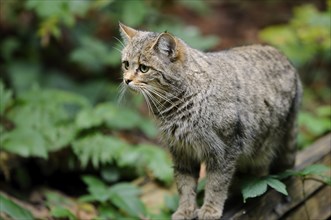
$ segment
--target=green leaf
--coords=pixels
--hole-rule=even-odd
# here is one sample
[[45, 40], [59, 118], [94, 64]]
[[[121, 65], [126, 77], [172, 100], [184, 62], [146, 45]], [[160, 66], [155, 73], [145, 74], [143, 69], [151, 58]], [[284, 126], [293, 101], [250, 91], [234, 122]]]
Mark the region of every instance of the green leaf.
[[120, 210], [114, 208], [108, 204], [100, 204], [100, 206], [98, 208], [98, 218], [96, 218], [101, 220], [105, 219], [124, 219], [124, 216], [120, 214]]
[[143, 133], [147, 135], [147, 137], [151, 138], [155, 138], [156, 137], [158, 133], [158, 129], [153, 121], [148, 119], [143, 119], [139, 122], [138, 126]]
[[318, 175], [322, 178], [322, 181], [329, 185], [330, 187], [331, 185], [331, 176]]
[[142, 24], [143, 21], [148, 12], [148, 8], [147, 5], [145, 5], [144, 1], [140, 0], [137, 0], [128, 2], [123, 3], [123, 10], [121, 14], [121, 20], [126, 24], [133, 27], [138, 25]]
[[119, 180], [120, 178], [120, 174], [121, 176], [119, 169], [118, 169], [114, 167], [104, 167], [106, 168], [102, 168], [100, 172], [101, 176], [105, 181], [110, 182], [115, 182]]
[[179, 203], [179, 199], [178, 195], [174, 195], [172, 196], [166, 195], [165, 198], [165, 204], [166, 208], [170, 211], [174, 211], [172, 212], [176, 211], [176, 210], [178, 207]]
[[24, 128], [17, 128], [9, 132], [3, 134], [2, 141], [1, 146], [2, 144], [2, 149], [19, 155], [23, 157], [35, 156], [45, 158], [48, 156], [46, 148], [45, 141], [41, 134], [37, 131], [32, 129], [29, 130]]
[[34, 218], [30, 212], [17, 204], [8, 198], [1, 194], [0, 195], [0, 204], [1, 212], [3, 212], [12, 218], [12, 219], [33, 220]]
[[178, 3], [183, 5], [188, 8], [193, 10], [201, 15], [205, 15], [206, 13], [210, 12], [209, 4], [205, 1], [201, 0], [195, 0], [193, 1], [178, 1]]
[[153, 131], [153, 126], [148, 122], [144, 125], [142, 125], [146, 119], [144, 119], [137, 113], [129, 109], [120, 107], [115, 105], [111, 103], [102, 103], [98, 105], [93, 109], [86, 109], [82, 111], [77, 115], [76, 122], [77, 127], [86, 129], [104, 124], [111, 128], [119, 130], [128, 129], [140, 128], [150, 135], [154, 135]]
[[270, 177], [266, 179], [268, 185], [277, 191], [287, 196], [288, 194], [287, 190], [286, 189], [286, 185], [277, 179], [273, 178], [270, 178]]
[[137, 172], [142, 175], [147, 170], [151, 171], [155, 177], [166, 184], [171, 184], [173, 180], [173, 176], [172, 163], [170, 157], [165, 150], [157, 146], [145, 144], [142, 144], [135, 147], [129, 148], [124, 148], [120, 151], [119, 156], [117, 162], [120, 167], [125, 167], [127, 166], [131, 167], [135, 167]]
[[91, 71], [97, 73], [101, 71], [105, 66], [110, 65], [115, 65], [119, 64], [120, 60], [120, 53], [116, 49], [112, 49], [105, 43], [95, 38], [84, 36], [78, 39], [80, 44], [70, 55], [70, 61], [77, 63]]
[[330, 117], [331, 115], [331, 106], [329, 105], [325, 106], [321, 106], [317, 108], [317, 116], [322, 117]]
[[108, 186], [103, 182], [99, 179], [95, 177], [91, 176], [83, 176], [82, 178], [84, 183], [88, 186], [88, 193], [89, 191], [91, 198], [90, 196], [89, 201], [95, 201], [104, 202], [110, 199], [111, 193]]
[[47, 190], [45, 190], [44, 194], [46, 198], [46, 203], [47, 207], [51, 208], [54, 207], [62, 206], [66, 206], [70, 207], [70, 206], [74, 205], [74, 201], [71, 199], [67, 197], [61, 193], [57, 191]]
[[12, 91], [10, 90], [5, 89], [5, 87], [2, 80], [0, 78], [0, 114], [3, 114], [8, 106], [12, 103]]
[[146, 212], [146, 210], [144, 204], [140, 201], [138, 197], [139, 193], [140, 193], [138, 188], [130, 184], [126, 183], [120, 183], [115, 185], [110, 188], [110, 192], [111, 194], [110, 199], [112, 203], [124, 212], [131, 216], [139, 217], [143, 216]]
[[55, 217], [56, 218], [68, 218], [70, 220], [77, 220], [77, 218], [71, 211], [66, 208], [60, 207], [55, 207], [51, 209], [51, 216]]
[[198, 193], [203, 191], [205, 187], [206, 183], [206, 178], [203, 178], [203, 179], [199, 181], [198, 185], [197, 190]]
[[265, 179], [252, 178], [248, 178], [250, 179], [246, 179], [243, 184], [241, 190], [243, 197], [244, 204], [248, 198], [253, 198], [259, 196], [263, 194], [267, 191], [267, 187], [268, 183]]
[[321, 164], [314, 164], [307, 167], [306, 167], [297, 173], [297, 175], [301, 176], [314, 175], [318, 175], [322, 174], [326, 172], [330, 172], [331, 168], [331, 167]]
[[86, 167], [89, 162], [92, 162], [93, 166], [97, 167], [101, 164], [111, 163], [115, 158], [117, 158], [121, 149], [126, 147], [129, 145], [117, 138], [109, 136], [105, 136], [100, 134], [95, 134], [77, 140], [72, 143], [72, 147], [74, 152], [78, 157], [83, 167]]
[[16, 60], [17, 61], [9, 63], [7, 67], [8, 75], [9, 78], [12, 85], [11, 85], [16, 94], [23, 94], [27, 91], [32, 88], [32, 86], [36, 85], [36, 82], [39, 82], [41, 78], [41, 66], [36, 62]]

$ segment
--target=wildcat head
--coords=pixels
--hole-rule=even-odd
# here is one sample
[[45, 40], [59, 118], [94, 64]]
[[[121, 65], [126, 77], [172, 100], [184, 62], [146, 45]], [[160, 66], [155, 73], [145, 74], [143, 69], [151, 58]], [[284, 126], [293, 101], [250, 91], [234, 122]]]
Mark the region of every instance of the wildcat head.
[[134, 90], [153, 95], [153, 92], [162, 90], [166, 90], [180, 82], [180, 71], [183, 67], [183, 63], [185, 59], [185, 47], [182, 41], [168, 33], [155, 33], [135, 30], [120, 23], [120, 32], [125, 44], [122, 53], [123, 84]]

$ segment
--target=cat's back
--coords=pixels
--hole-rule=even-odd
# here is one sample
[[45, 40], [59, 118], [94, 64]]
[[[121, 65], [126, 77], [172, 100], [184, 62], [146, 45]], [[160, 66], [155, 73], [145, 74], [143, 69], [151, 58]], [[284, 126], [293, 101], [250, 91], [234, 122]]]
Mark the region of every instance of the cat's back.
[[[296, 95], [300, 93], [301, 87], [299, 79], [295, 69], [286, 57], [276, 49], [270, 46], [253, 45], [234, 48], [220, 52], [207, 54], [212, 64], [209, 77], [213, 79], [209, 82], [213, 84], [207, 88], [214, 95], [209, 98], [209, 103], [215, 103], [210, 110], [216, 114], [221, 111], [220, 117], [214, 121], [220, 121], [219, 127], [223, 126], [225, 119], [222, 117], [229, 117], [235, 115], [230, 112], [238, 112], [247, 128], [262, 133], [264, 132], [261, 126], [268, 127], [278, 126], [283, 121], [293, 104]], [[229, 112], [229, 114], [224, 114], [224, 112]]]
[[[274, 70], [275, 71], [285, 70], [292, 72], [293, 76], [295, 73], [295, 69], [286, 57], [280, 51], [275, 48], [271, 46], [265, 45], [260, 45], [256, 44], [258, 45], [253, 45], [236, 47], [226, 50], [220, 52], [212, 53], [208, 54], [214, 62], [221, 65], [225, 62], [231, 64], [240, 71], [256, 75], [259, 74], [263, 74], [263, 70], [268, 70], [268, 74], [275, 74]], [[253, 72], [252, 70], [257, 70]], [[251, 72], [247, 71], [251, 70]]]
[[290, 100], [295, 94], [295, 90], [298, 79], [299, 80], [295, 69], [288, 59], [279, 51], [275, 47], [260, 45], [251, 45], [247, 46], [237, 47], [227, 50], [215, 53], [211, 53], [207, 54], [214, 64], [211, 73], [211, 77], [215, 79], [216, 84], [224, 85], [224, 78], [232, 86], [228, 88], [236, 89], [237, 93], [241, 91], [243, 96], [254, 98], [259, 95], [264, 97], [271, 96], [277, 96], [280, 98], [286, 99], [286, 95]]

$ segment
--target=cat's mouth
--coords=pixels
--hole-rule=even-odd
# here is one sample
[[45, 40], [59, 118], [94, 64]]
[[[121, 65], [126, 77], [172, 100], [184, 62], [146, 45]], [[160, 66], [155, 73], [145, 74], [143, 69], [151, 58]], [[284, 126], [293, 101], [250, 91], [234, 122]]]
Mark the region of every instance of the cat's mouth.
[[136, 92], [141, 92], [141, 87], [144, 85], [139, 85], [142, 83], [137, 83], [139, 84], [132, 82], [131, 82], [128, 84], [127, 85], [129, 88], [130, 89]]

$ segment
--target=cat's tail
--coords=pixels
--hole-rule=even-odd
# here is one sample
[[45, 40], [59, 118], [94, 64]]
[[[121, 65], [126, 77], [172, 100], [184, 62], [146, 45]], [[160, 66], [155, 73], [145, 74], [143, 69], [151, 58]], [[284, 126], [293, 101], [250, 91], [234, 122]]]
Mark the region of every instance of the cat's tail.
[[271, 173], [276, 173], [284, 171], [293, 167], [295, 163], [296, 154], [297, 148], [297, 139], [298, 129], [297, 118], [299, 110], [301, 103], [302, 93], [303, 91], [301, 82], [297, 73], [296, 74], [296, 90], [295, 95], [292, 101], [292, 103], [284, 128], [285, 132], [283, 138], [281, 142], [281, 146], [279, 146], [277, 154], [272, 164], [271, 169]]

